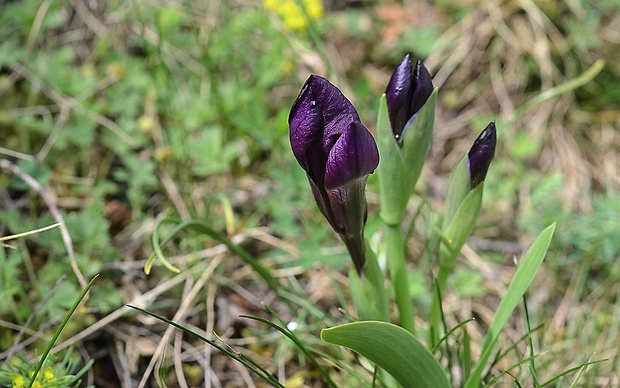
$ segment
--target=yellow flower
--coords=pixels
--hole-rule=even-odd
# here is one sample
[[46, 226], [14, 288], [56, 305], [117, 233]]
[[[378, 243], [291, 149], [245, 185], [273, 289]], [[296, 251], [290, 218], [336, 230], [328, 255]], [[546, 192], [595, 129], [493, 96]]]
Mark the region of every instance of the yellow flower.
[[319, 19], [323, 14], [323, 5], [321, 0], [304, 0], [304, 6], [307, 14], [310, 19], [315, 20]]
[[49, 382], [51, 382], [55, 380], [56, 378], [51, 367], [48, 367], [44, 372], [44, 379]]
[[264, 0], [264, 2], [263, 3], [265, 8], [269, 10], [276, 11], [278, 7], [279, 0]]
[[43, 388], [43, 386], [39, 381], [35, 381], [32, 385], [32, 388]]
[[298, 16], [302, 15], [300, 9], [297, 4], [295, 0], [286, 0], [282, 1], [277, 9], [277, 11], [283, 18]]
[[16, 374], [15, 374], [11, 377], [13, 377], [13, 387], [16, 388], [23, 388], [25, 385], [25, 380], [23, 376]]
[[137, 125], [140, 132], [146, 135], [150, 135], [152, 131], [155, 126], [156, 123], [153, 117], [145, 115], [143, 115], [138, 118]]
[[302, 30], [306, 28], [307, 24], [306, 19], [302, 16], [288, 16], [290, 17], [285, 17], [284, 22], [285, 26], [292, 30]]
[[[320, 18], [323, 14], [323, 6], [321, 0], [264, 0], [263, 4], [266, 9], [274, 11], [282, 18], [286, 27], [292, 30], [304, 30], [307, 26], [307, 19], [316, 20]], [[299, 6], [303, 6], [303, 9]]]

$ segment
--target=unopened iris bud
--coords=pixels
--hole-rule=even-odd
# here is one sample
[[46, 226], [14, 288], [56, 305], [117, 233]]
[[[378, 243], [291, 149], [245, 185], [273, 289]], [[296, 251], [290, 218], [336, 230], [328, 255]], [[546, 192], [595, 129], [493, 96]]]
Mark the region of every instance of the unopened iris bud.
[[421, 60], [418, 60], [413, 68], [409, 54], [407, 54], [396, 69], [391, 78], [386, 89], [386, 97], [389, 117], [394, 138], [400, 145], [405, 132], [416, 115], [428, 100], [433, 91], [433, 86], [431, 77]]
[[420, 60], [413, 66], [409, 55], [406, 55], [394, 72], [384, 94], [379, 101], [379, 110], [377, 120], [377, 141], [382, 162], [378, 170], [380, 193], [380, 216], [384, 222], [390, 225], [396, 225], [401, 223], [406, 212], [409, 199], [414, 190], [427, 156], [432, 138], [436, 103], [438, 90], [434, 87], [429, 73]]
[[449, 250], [443, 250], [440, 254], [440, 264], [447, 268], [452, 266], [462, 246], [471, 233], [478, 217], [482, 202], [483, 188], [481, 184], [485, 178], [496, 148], [496, 130], [495, 123], [491, 122], [481, 133], [475, 141], [469, 151], [454, 169], [451, 175], [446, 196], [442, 229], [446, 237], [451, 241]]
[[494, 156], [496, 144], [496, 132], [495, 123], [491, 122], [478, 137], [473, 144], [467, 156], [467, 165], [470, 181], [470, 189], [474, 188], [484, 180], [491, 162]]
[[312, 74], [306, 82], [291, 109], [289, 117], [290, 139], [293, 152], [297, 160], [306, 173], [315, 199], [319, 208], [332, 227], [344, 241], [350, 253], [358, 273], [362, 274], [365, 262], [365, 250], [363, 231], [367, 215], [365, 192], [365, 186], [368, 175], [378, 167], [379, 155], [374, 138], [361, 122], [357, 112], [349, 100], [342, 94], [340, 90], [324, 78]]

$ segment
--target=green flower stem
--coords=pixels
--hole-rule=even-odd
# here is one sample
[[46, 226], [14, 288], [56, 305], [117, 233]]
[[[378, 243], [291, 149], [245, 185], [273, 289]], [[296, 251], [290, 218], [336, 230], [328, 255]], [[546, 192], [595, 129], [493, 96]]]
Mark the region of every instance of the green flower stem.
[[[367, 261], [365, 269], [365, 275], [368, 281], [371, 285], [374, 296], [374, 300], [377, 312], [375, 319], [387, 322], [390, 322], [390, 318], [388, 298], [385, 285], [385, 275], [379, 266], [374, 255], [368, 246], [366, 246], [367, 256]], [[374, 257], [369, 257], [371, 255]]]
[[390, 274], [400, 318], [400, 325], [408, 331], [415, 335], [415, 327], [412, 302], [409, 293], [409, 286], [407, 278], [403, 233], [399, 224], [385, 224], [385, 229], [387, 248], [387, 255]]
[[385, 275], [378, 264], [375, 254], [366, 244], [366, 262], [361, 279], [356, 269], [352, 268], [349, 273], [349, 280], [351, 295], [360, 320], [377, 320], [386, 322], [390, 322], [389, 304], [387, 292], [385, 285]]

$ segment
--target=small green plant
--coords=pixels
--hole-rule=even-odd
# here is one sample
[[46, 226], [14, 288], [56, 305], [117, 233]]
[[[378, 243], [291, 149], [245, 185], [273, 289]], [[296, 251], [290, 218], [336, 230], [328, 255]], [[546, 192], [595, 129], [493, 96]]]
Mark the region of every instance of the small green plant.
[[[37, 362], [30, 362], [23, 356], [19, 355], [9, 362], [0, 371], [0, 385], [15, 388], [25, 388], [29, 387], [44, 388], [65, 388], [82, 386], [82, 377], [92, 366], [95, 361], [92, 360], [78, 370], [81, 363], [79, 359], [72, 357], [72, 351], [68, 350], [65, 354], [62, 360], [57, 360], [55, 355], [51, 355], [45, 359], [42, 365]], [[33, 377], [40, 366], [40, 370], [35, 379]]]
[[56, 330], [52, 338], [49, 342], [42, 355], [40, 361], [30, 362], [22, 356], [18, 356], [15, 360], [10, 360], [6, 368], [0, 369], [0, 381], [15, 388], [30, 388], [34, 387], [41, 388], [61, 388], [76, 387], [80, 385], [81, 381], [81, 376], [93, 365], [94, 360], [88, 361], [80, 370], [75, 373], [80, 362], [71, 358], [71, 351], [66, 352], [65, 357], [58, 363], [51, 351], [56, 341], [65, 328], [69, 320], [80, 304], [92, 286], [97, 276], [95, 276], [81, 293], [75, 301]]
[[[457, 349], [463, 374], [458, 379], [444, 370], [434, 353], [447, 345], [447, 338], [462, 329], [465, 333], [467, 321], [448, 329], [443, 318], [442, 300], [448, 280], [462, 247], [473, 230], [480, 212], [485, 178], [494, 154], [497, 140], [495, 122], [490, 122], [454, 170], [449, 182], [442, 223], [434, 225], [438, 269], [432, 284], [432, 304], [429, 311], [428, 348], [418, 339], [405, 257], [406, 234], [403, 228], [404, 217], [430, 145], [437, 89], [433, 87], [430, 75], [420, 60], [414, 65], [407, 55], [395, 72], [380, 102], [377, 127], [378, 145], [361, 122], [357, 111], [339, 89], [324, 78], [313, 75], [309, 77], [292, 107], [289, 118], [291, 146], [295, 157], [307, 176], [315, 201], [324, 217], [346, 246], [354, 265], [348, 276], [351, 294], [360, 321], [321, 330], [321, 338], [327, 342], [351, 348], [376, 364], [373, 380], [378, 378], [385, 386], [395, 386], [396, 382], [407, 387], [450, 387], [453, 383], [475, 388], [489, 379], [485, 369], [503, 329], [533, 280], [546, 254], [555, 229], [555, 223], [544, 229], [519, 263], [514, 277], [495, 314], [477, 361], [472, 359], [469, 340], [465, 340], [464, 349]], [[147, 274], [157, 259], [171, 270], [178, 271], [163, 255], [162, 246], [182, 230], [193, 229], [206, 234], [229, 247], [257, 272], [275, 294], [290, 307], [303, 302], [304, 298], [272, 276], [269, 269], [204, 222], [196, 221], [181, 222], [160, 242], [158, 227], [153, 235], [154, 251], [145, 269]], [[373, 251], [364, 237], [364, 229], [368, 214], [365, 193], [366, 179], [376, 168], [379, 176], [380, 200], [385, 244], [379, 249], [386, 252], [387, 262], [382, 264], [378, 260], [380, 252]], [[320, 371], [324, 371], [316, 362], [317, 350], [310, 351], [281, 320], [276, 324], [262, 318], [250, 317], [277, 329], [296, 344]], [[262, 367], [232, 354], [233, 358], [247, 366], [270, 384], [277, 386]], [[394, 296], [400, 326], [390, 323], [390, 295]], [[392, 293], [384, 287], [385, 277], [390, 274]], [[537, 379], [533, 358], [531, 358], [532, 379]], [[329, 376], [324, 374], [327, 385], [334, 386]], [[189, 333], [188, 329], [166, 320]]]

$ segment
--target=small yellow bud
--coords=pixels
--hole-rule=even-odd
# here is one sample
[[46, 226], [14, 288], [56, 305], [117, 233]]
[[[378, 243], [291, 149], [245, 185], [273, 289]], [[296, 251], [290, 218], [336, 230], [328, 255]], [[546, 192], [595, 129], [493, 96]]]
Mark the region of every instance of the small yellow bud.
[[265, 8], [269, 10], [276, 11], [277, 9], [278, 4], [278, 0], [264, 0], [264, 2], [263, 3]]
[[321, 1], [319, 0], [305, 0], [304, 2], [304, 6], [306, 10], [307, 14], [310, 19], [315, 20], [319, 19], [323, 14], [323, 6]]
[[280, 69], [284, 76], [285, 75], [289, 75], [293, 74], [295, 70], [295, 66], [293, 62], [289, 60], [286, 60], [282, 62]]
[[52, 368], [48, 367], [44, 372], [44, 379], [49, 382], [51, 382], [55, 380], [56, 378], [53, 372]]
[[109, 75], [114, 75], [119, 79], [124, 77], [125, 73], [125, 68], [122, 63], [118, 62], [117, 62], [110, 64], [107, 69]]
[[173, 154], [172, 149], [169, 147], [165, 146], [163, 147], [159, 147], [154, 150], [154, 158], [158, 163], [162, 164], [168, 162], [172, 158]]
[[18, 374], [14, 374], [12, 377], [13, 383], [13, 387], [16, 388], [23, 388], [25, 385], [25, 381], [24, 377]]
[[306, 20], [303, 16], [299, 15], [291, 15], [293, 16], [288, 16], [284, 18], [284, 23], [286, 27], [292, 30], [304, 30], [307, 26]]
[[155, 119], [149, 116], [143, 115], [138, 118], [138, 123], [137, 121], [138, 128], [143, 134], [147, 135], [151, 134], [152, 131], [155, 125]]

